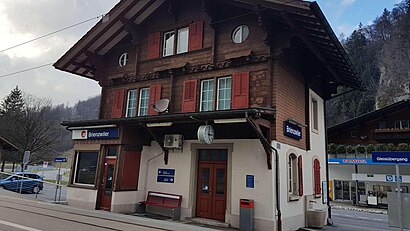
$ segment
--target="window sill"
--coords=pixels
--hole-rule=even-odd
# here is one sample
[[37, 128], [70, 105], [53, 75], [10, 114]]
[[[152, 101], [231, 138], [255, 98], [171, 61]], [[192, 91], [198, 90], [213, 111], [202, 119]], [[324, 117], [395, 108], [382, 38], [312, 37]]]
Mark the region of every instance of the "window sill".
[[321, 198], [321, 194], [314, 194], [314, 198]]
[[93, 190], [97, 190], [97, 187], [93, 185], [89, 185], [73, 184], [68, 184], [67, 187], [75, 188], [88, 189]]
[[212, 48], [210, 47], [206, 48], [203, 48], [198, 50], [190, 51], [178, 54], [171, 55], [167, 56], [161, 56], [157, 58], [147, 59], [141, 60], [140, 63], [151, 62], [160, 60], [171, 59], [186, 56], [193, 54], [199, 53], [212, 50]]
[[300, 197], [301, 196], [293, 195], [289, 195], [288, 198], [288, 202], [297, 201], [299, 201]]

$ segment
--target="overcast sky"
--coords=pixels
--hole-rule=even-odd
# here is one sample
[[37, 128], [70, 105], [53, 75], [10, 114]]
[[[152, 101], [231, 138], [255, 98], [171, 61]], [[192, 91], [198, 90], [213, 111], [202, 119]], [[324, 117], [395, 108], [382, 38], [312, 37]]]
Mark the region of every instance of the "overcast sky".
[[[97, 16], [107, 13], [120, 0], [0, 0], [0, 51], [12, 46]], [[4, 98], [17, 85], [25, 92], [41, 97], [52, 99], [54, 104], [68, 103], [72, 105], [79, 100], [84, 100], [100, 93], [100, 87], [95, 81], [56, 70], [51, 65], [42, 68], [23, 73], [0, 78], [0, 99]], [[41, 65], [53, 63], [59, 58], [93, 26], [97, 23], [96, 19], [89, 22], [43, 39], [0, 53], [0, 76], [5, 75]], [[344, 34], [349, 35], [356, 26], [361, 22], [366, 25], [373, 21], [376, 16], [381, 14], [384, 8], [391, 10], [399, 0], [317, 0], [337, 35]]]

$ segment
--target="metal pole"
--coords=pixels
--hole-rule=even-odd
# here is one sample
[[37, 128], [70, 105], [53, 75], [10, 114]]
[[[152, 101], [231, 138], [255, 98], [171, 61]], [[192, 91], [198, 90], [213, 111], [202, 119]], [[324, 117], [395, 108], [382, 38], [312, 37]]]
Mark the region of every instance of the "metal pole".
[[400, 230], [403, 231], [403, 226], [402, 205], [401, 194], [400, 179], [399, 166], [400, 165], [396, 164], [396, 181], [398, 196], [398, 212], [399, 220]]
[[61, 167], [61, 163], [60, 161], [60, 165], [57, 177], [57, 180], [56, 184], [57, 182], [56, 188], [54, 202], [57, 202], [57, 197], [59, 185], [59, 180], [60, 176], [59, 178]]
[[[21, 178], [20, 189], [19, 193], [21, 194], [22, 193], [23, 179], [24, 178]], [[23, 164], [23, 168], [21, 172], [22, 172], [22, 176], [24, 177], [25, 164]], [[20, 181], [20, 176], [19, 179]]]
[[[60, 173], [61, 166], [61, 162], [60, 161], [59, 172], [59, 176], [58, 174], [59, 180], [59, 184], [61, 184], [61, 181], [62, 177]], [[63, 187], [59, 186], [60, 190], [59, 191], [59, 202], [61, 202], [61, 192], [62, 188]]]
[[[359, 198], [358, 189], [359, 183], [358, 185], [359, 181], [357, 180], [356, 180], [355, 195], [356, 193], [355, 203], [357, 207], [359, 204]], [[357, 176], [358, 173], [358, 165], [355, 165], [355, 172]]]

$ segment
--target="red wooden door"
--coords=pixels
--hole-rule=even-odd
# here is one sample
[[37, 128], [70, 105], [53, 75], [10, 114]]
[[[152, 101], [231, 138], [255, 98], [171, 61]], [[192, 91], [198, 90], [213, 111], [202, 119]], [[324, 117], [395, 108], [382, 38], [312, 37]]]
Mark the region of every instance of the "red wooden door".
[[198, 174], [197, 197], [196, 216], [199, 217], [224, 221], [225, 217], [226, 204], [227, 178], [227, 166], [226, 162], [215, 159], [210, 154], [220, 152], [216, 150], [202, 150], [205, 151], [209, 151], [210, 155], [210, 159], [214, 159], [211, 161], [200, 161], [198, 167]]
[[111, 205], [112, 194], [114, 178], [115, 170], [116, 159], [108, 158], [105, 159], [104, 169], [103, 180], [99, 188], [99, 200], [98, 209], [109, 211], [110, 211]]

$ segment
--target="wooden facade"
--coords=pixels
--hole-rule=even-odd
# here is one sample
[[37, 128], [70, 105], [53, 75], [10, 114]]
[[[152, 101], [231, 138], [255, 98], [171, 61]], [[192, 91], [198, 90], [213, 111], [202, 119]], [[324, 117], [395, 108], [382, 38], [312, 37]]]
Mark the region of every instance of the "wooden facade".
[[329, 143], [351, 145], [384, 144], [391, 143], [396, 145], [400, 143], [410, 143], [410, 126], [409, 122], [410, 114], [410, 101], [401, 101], [391, 105], [369, 113], [341, 124], [328, 128]]

